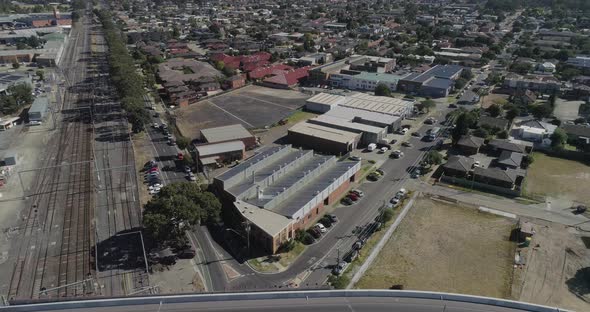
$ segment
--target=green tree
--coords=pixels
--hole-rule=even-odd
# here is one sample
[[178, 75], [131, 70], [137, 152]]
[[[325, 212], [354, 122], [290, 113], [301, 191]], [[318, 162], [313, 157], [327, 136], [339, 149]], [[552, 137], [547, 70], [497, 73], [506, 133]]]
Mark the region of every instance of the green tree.
[[428, 112], [430, 112], [430, 110], [436, 107], [436, 103], [432, 100], [430, 99], [428, 99], [423, 101], [418, 104], [418, 108], [421, 110], [425, 110]]
[[178, 147], [183, 150], [186, 149], [189, 145], [191, 141], [189, 138], [183, 136], [179, 136], [178, 138], [177, 136], [176, 142]]
[[470, 69], [466, 68], [462, 70], [460, 77], [468, 81], [472, 79], [473, 79], [474, 76], [472, 71]]
[[497, 104], [493, 104], [486, 109], [486, 110], [490, 116], [494, 117], [498, 117], [502, 112], [502, 108]]
[[215, 64], [215, 68], [220, 71], [222, 71], [225, 67], [225, 63], [222, 61], [216, 61]]
[[508, 132], [505, 130], [503, 130], [501, 131], [496, 134], [497, 138], [502, 139], [507, 139], [508, 137]]
[[380, 83], [376, 86], [374, 91], [376, 96], [391, 96], [391, 90], [385, 85], [386, 84]]
[[36, 74], [39, 79], [39, 80], [44, 81], [44, 71], [42, 70], [38, 70], [37, 69]]
[[568, 136], [562, 128], [556, 128], [552, 135], [550, 136], [551, 142], [551, 147], [557, 150], [558, 150], [562, 149], [564, 145], [567, 141]]
[[513, 120], [515, 118], [519, 115], [520, 115], [520, 110], [516, 107], [512, 107], [506, 111], [505, 118], [509, 120]]
[[180, 36], [181, 35], [180, 30], [177, 26], [174, 26], [172, 30], [172, 37], [176, 39], [178, 39]]
[[467, 83], [467, 80], [463, 79], [465, 78], [460, 78], [455, 81], [455, 89], [459, 90], [460, 89], [464, 88]]
[[460, 137], [469, 133], [469, 129], [477, 124], [477, 116], [472, 112], [462, 112], [457, 118], [455, 125], [455, 127], [452, 131], [452, 137], [453, 143], [457, 143]]
[[144, 227], [157, 239], [163, 241], [177, 239], [184, 236], [184, 231], [188, 229], [191, 225], [195, 225], [205, 222], [218, 220], [221, 209], [221, 204], [215, 195], [209, 192], [203, 192], [197, 184], [188, 182], [179, 182], [170, 184], [162, 188], [160, 192], [147, 203], [144, 210]]
[[443, 158], [443, 157], [441, 153], [437, 151], [433, 150], [427, 152], [424, 157], [423, 159], [423, 163], [429, 166], [442, 164]]
[[484, 128], [478, 128], [474, 130], [473, 133], [474, 136], [482, 138], [486, 138], [490, 135], [488, 131]]
[[7, 88], [7, 93], [15, 99], [17, 106], [21, 107], [22, 106], [31, 104], [33, 102], [34, 98], [32, 94], [32, 89], [30, 85], [23, 83], [13, 85]]
[[531, 64], [527, 63], [515, 63], [510, 67], [510, 71], [515, 72], [519, 74], [524, 75], [531, 71], [533, 67], [532, 66]]
[[533, 105], [530, 110], [533, 116], [537, 119], [541, 119], [549, 117], [552, 113], [553, 109], [548, 103], [544, 104]]
[[2, 114], [11, 114], [16, 112], [19, 108], [14, 97], [9, 95], [1, 95], [0, 98], [0, 112], [2, 112]]

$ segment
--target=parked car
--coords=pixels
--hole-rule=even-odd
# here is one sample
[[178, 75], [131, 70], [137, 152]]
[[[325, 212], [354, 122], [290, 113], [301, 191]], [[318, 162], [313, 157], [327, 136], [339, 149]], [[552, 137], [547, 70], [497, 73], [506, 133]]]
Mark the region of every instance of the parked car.
[[355, 161], [361, 161], [362, 159], [361, 157], [357, 156], [350, 156], [349, 159]]
[[401, 188], [396, 194], [396, 196], [398, 196], [402, 198], [404, 198], [408, 193], [406, 189], [405, 188]]
[[418, 168], [416, 168], [412, 173], [411, 177], [413, 178], [417, 178], [421, 176], [421, 170]]
[[183, 168], [186, 173], [190, 173], [191, 171], [191, 170], [190, 166], [186, 165], [183, 167]]
[[333, 214], [327, 214], [327, 215], [330, 219], [332, 223], [334, 223], [338, 222], [338, 218]]
[[371, 172], [373, 173], [370, 173], [367, 177], [368, 180], [372, 181], [376, 181], [380, 179], [381, 177], [381, 175], [375, 172]]
[[358, 258], [359, 254], [357, 250], [353, 250], [347, 254], [343, 260], [347, 262], [347, 263], [351, 263], [356, 259]]
[[436, 123], [436, 119], [432, 117], [427, 118], [424, 122], [426, 124], [431, 124], [429, 125]]
[[352, 193], [353, 193], [357, 195], [357, 196], [362, 198], [363, 196], [364, 198], [364, 192], [358, 189], [353, 189], [349, 192]]
[[315, 227], [311, 227], [313, 228], [308, 229], [308, 233], [310, 233], [310, 235], [316, 239], [319, 239], [321, 237], [321, 233], [320, 230]]
[[396, 197], [392, 197], [389, 202], [392, 205], [391, 208], [397, 207], [400, 204], [401, 200], [399, 197], [395, 196]]
[[321, 233], [326, 233], [327, 231], [326, 227], [322, 224], [320, 223], [318, 223], [314, 226], [319, 229]]
[[184, 158], [184, 156], [182, 152], [179, 152], [177, 155], [177, 159], [179, 160], [183, 160]]
[[404, 156], [404, 153], [399, 150], [394, 150], [390, 155], [391, 158], [396, 158], [396, 159], [400, 158]]
[[156, 123], [154, 122], [152, 126], [154, 128], [158, 128], [159, 127], [158, 123]]
[[475, 161], [473, 165], [474, 169], [476, 167], [482, 167], [481, 164], [481, 162], [479, 161]]
[[328, 216], [324, 216], [318, 221], [319, 223], [317, 224], [322, 224], [324, 227], [329, 228], [332, 226], [332, 223]]
[[388, 151], [389, 149], [386, 147], [381, 147], [378, 152], [378, 153], [382, 154]]
[[196, 178], [192, 173], [187, 175], [187, 179], [194, 182], [195, 180], [196, 182]]
[[452, 103], [447, 106], [450, 108], [457, 108], [458, 106], [456, 104]]
[[406, 141], [402, 143], [402, 146], [407, 147], [413, 147], [413, 145], [409, 142]]
[[343, 199], [342, 197], [341, 204], [346, 205], [352, 205], [353, 203], [353, 202], [350, 198], [346, 197], [344, 197]]
[[357, 197], [359, 196], [353, 193], [349, 193], [347, 196], [347, 198], [351, 199], [354, 202], [358, 201], [361, 198]]
[[411, 135], [415, 137], [421, 137], [421, 134], [418, 132], [412, 132], [412, 134]]
[[332, 273], [335, 275], [340, 275], [345, 271], [349, 264], [347, 262], [343, 261], [341, 261], [333, 268]]
[[380, 169], [377, 169], [374, 171], [382, 176], [386, 174], [385, 173], [384, 171]]
[[396, 139], [392, 139], [390, 142], [390, 144], [394, 144], [398, 142], [397, 141]]

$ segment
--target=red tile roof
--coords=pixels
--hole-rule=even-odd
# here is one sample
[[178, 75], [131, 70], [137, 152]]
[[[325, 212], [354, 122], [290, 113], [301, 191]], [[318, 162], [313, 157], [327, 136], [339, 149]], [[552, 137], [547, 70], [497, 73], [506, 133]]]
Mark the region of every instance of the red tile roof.
[[271, 77], [265, 79], [264, 82], [269, 83], [276, 84], [289, 87], [298, 83], [300, 79], [307, 77], [310, 74], [308, 73], [311, 68], [311, 66], [304, 67], [292, 70], [284, 71]]
[[251, 79], [258, 79], [278, 73], [293, 69], [290, 66], [282, 64], [274, 64], [276, 65], [272, 65], [255, 69], [248, 73], [248, 77]]

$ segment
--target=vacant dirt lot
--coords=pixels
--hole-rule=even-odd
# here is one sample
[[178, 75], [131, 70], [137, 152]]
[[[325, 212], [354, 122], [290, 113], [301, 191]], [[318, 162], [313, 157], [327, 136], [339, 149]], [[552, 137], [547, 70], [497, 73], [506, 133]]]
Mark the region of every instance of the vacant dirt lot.
[[539, 220], [532, 220], [536, 232], [533, 237], [531, 247], [521, 249], [521, 255], [526, 263], [524, 267], [515, 270], [513, 289], [513, 298], [522, 301], [568, 309], [575, 311], [590, 311], [590, 250], [590, 233], [578, 233], [575, 229]]
[[479, 295], [506, 298], [510, 296], [510, 290], [515, 244], [509, 241], [510, 232], [514, 224], [513, 220], [478, 212], [477, 210], [434, 201], [426, 198], [419, 198], [412, 209], [380, 253], [376, 261], [357, 285], [360, 288], [388, 288], [395, 284], [402, 284], [405, 289], [438, 291]]
[[575, 201], [590, 204], [590, 194], [588, 187], [590, 184], [590, 166], [583, 163], [549, 156], [539, 153], [534, 153], [535, 160], [528, 171], [526, 180], [525, 193], [531, 195], [550, 196], [559, 199]]
[[296, 110], [304, 105], [306, 100], [309, 96], [296, 91], [274, 89], [258, 86], [249, 86], [204, 100], [184, 108], [180, 108], [175, 111], [177, 118], [177, 124], [183, 136], [194, 138], [198, 137], [200, 129], [208, 128], [240, 123], [249, 129], [262, 128], [273, 124], [290, 115]]
[[194, 264], [194, 260], [180, 259], [175, 265], [168, 267], [160, 267], [154, 268], [154, 273], [150, 275], [150, 285], [158, 285], [159, 291], [162, 294], [179, 293], [185, 293], [204, 292], [205, 290], [203, 285], [201, 276], [197, 271]]
[[481, 107], [485, 109], [495, 103], [501, 103], [509, 98], [509, 96], [505, 94], [498, 94], [492, 93], [488, 95], [483, 97], [483, 99], [481, 103]]

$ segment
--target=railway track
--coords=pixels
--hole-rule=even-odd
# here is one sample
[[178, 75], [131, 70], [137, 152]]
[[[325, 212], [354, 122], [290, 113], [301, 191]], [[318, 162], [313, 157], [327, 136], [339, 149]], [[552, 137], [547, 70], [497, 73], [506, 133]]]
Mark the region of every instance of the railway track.
[[[89, 106], [83, 107], [84, 100], [89, 94], [78, 90], [79, 85], [86, 77], [85, 64], [76, 60], [80, 49], [88, 50], [86, 27], [78, 27], [72, 33], [73, 41], [64, 53], [64, 71], [68, 87], [65, 93], [62, 109], [62, 121], [57, 134], [49, 146], [44, 167], [36, 171], [37, 178], [30, 190], [28, 210], [23, 218], [16, 252], [14, 256], [15, 265], [9, 286], [8, 297], [11, 301], [82, 296], [93, 294], [93, 283], [78, 283], [96, 275], [91, 266], [92, 258], [90, 251], [93, 239], [91, 221], [93, 210], [92, 139]], [[84, 43], [82, 47], [78, 46], [80, 42]]]

